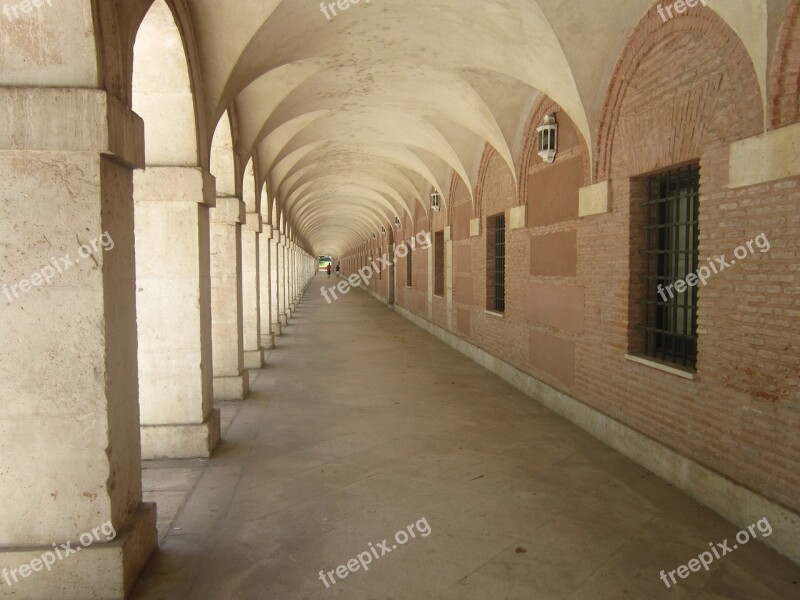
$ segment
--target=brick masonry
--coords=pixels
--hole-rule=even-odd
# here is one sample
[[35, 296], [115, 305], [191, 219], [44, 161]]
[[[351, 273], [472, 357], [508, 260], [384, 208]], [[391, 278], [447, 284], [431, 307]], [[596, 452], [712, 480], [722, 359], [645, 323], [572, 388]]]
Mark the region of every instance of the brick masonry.
[[[420, 230], [439, 231], [453, 227], [453, 333], [584, 403], [778, 503], [800, 513], [800, 199], [800, 177], [739, 189], [728, 188], [728, 148], [732, 142], [763, 133], [765, 123], [774, 128], [800, 121], [800, 3], [791, 0], [776, 52], [766, 120], [754, 68], [738, 37], [712, 13], [698, 8], [665, 24], [651, 10], [628, 39], [609, 85], [592, 160], [585, 142], [568, 116], [546, 96], [531, 110], [517, 185], [507, 166], [490, 147], [483, 155], [475, 198], [455, 174], [442, 211], [429, 218], [418, 203], [413, 220], [406, 216], [394, 239], [407, 239]], [[764, 232], [772, 244], [768, 254], [756, 253], [710, 280], [698, 293], [699, 358], [693, 381], [627, 360], [624, 355], [638, 351], [638, 201], [640, 176], [696, 160], [701, 168], [700, 257], [731, 256], [736, 247]], [[486, 219], [520, 204], [528, 204], [528, 228], [506, 231], [506, 313], [501, 317], [486, 313]], [[447, 299], [428, 296], [428, 253], [415, 251], [412, 287], [406, 287], [406, 263], [397, 264], [397, 304], [448, 329]], [[578, 189], [584, 185], [610, 179], [611, 212], [578, 219]], [[555, 113], [559, 124], [559, 153], [553, 165], [545, 165], [536, 154], [534, 130], [545, 114]], [[387, 244], [384, 240], [348, 252], [342, 263], [352, 273], [358, 257]], [[388, 297], [388, 276], [371, 285], [381, 296]], [[481, 235], [470, 238], [470, 219], [481, 218]]]

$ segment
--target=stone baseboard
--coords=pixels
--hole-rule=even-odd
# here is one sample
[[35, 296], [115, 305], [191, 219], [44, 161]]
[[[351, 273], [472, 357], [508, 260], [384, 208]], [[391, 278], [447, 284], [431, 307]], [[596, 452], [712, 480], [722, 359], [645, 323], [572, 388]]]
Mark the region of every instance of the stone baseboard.
[[250, 351], [244, 351], [244, 368], [248, 370], [256, 370], [260, 369], [264, 366], [265, 360], [263, 349], [258, 350]]
[[249, 391], [249, 377], [246, 370], [239, 375], [235, 376], [215, 376], [213, 379], [213, 397], [215, 401], [230, 401], [243, 400], [247, 395]]
[[[158, 546], [158, 536], [156, 526], [157, 517], [155, 504], [143, 503], [123, 530], [117, 532], [117, 537], [109, 542], [96, 542], [85, 547], [77, 540], [73, 540], [70, 547], [79, 551], [56, 561], [50, 571], [32, 572], [29, 577], [23, 578], [17, 573], [18, 581], [8, 588], [5, 581], [0, 580], [0, 589], [7, 589], [8, 597], [18, 600], [119, 600], [128, 597], [143, 569]], [[30, 565], [32, 561], [53, 550], [53, 545], [40, 547], [8, 548], [0, 549], [0, 565], [10, 569], [16, 569], [23, 565]]]
[[204, 423], [199, 424], [145, 425], [141, 426], [142, 460], [205, 458], [210, 457], [221, 439], [220, 426], [220, 410], [213, 410]]

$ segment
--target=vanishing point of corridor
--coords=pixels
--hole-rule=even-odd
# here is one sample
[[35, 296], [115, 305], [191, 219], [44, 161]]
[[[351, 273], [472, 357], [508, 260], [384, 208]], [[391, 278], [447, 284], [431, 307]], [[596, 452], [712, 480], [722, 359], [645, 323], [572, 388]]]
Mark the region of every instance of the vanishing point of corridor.
[[103, 0], [6, 0], [0, 11], [0, 600], [800, 600], [800, 0]]
[[[142, 576], [133, 600], [434, 600], [538, 600], [610, 598], [681, 598], [785, 600], [800, 597], [800, 569], [761, 544], [753, 542], [668, 590], [659, 578], [660, 570], [670, 570], [706, 550], [710, 542], [733, 540], [738, 529], [391, 311], [361, 291], [352, 291], [329, 305], [321, 298], [320, 287], [330, 283], [323, 273], [313, 281], [266, 368], [252, 373], [252, 395], [244, 402], [223, 405], [224, 441], [210, 461], [161, 461], [145, 465], [146, 499], [157, 500], [164, 519], [159, 524], [161, 548]], [[411, 526], [416, 536], [362, 568], [326, 587], [318, 573], [331, 571], [386, 541], [391, 550], [396, 533]]]

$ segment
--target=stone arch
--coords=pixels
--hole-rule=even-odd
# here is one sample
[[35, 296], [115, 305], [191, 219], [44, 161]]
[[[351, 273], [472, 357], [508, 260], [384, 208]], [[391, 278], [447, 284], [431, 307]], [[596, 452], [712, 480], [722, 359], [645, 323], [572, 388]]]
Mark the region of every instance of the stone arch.
[[247, 213], [258, 213], [260, 204], [260, 193], [256, 186], [257, 178], [255, 171], [254, 162], [252, 157], [246, 165], [243, 172], [242, 193], [242, 199], [245, 205]]
[[172, 10], [166, 0], [155, 0], [140, 25], [134, 44], [132, 78], [132, 108], [145, 122], [145, 160], [147, 166], [196, 166], [201, 163], [198, 148], [196, 105], [189, 64], [181, 32]]
[[[601, 113], [598, 129], [594, 169], [594, 182], [608, 179], [611, 173], [614, 138], [619, 129], [621, 110], [632, 81], [642, 66], [659, 50], [674, 61], [675, 54], [693, 47], [703, 50], [696, 61], [702, 68], [723, 56], [728, 66], [727, 78], [692, 78], [695, 87], [686, 92], [686, 100], [697, 105], [687, 107], [687, 114], [692, 114], [691, 110], [712, 110], [714, 102], [723, 87], [734, 85], [745, 92], [736, 97], [736, 104], [744, 100], [758, 105], [742, 110], [745, 114], [756, 109], [762, 118], [756, 130], [749, 124], [742, 124], [737, 133], [729, 132], [730, 141], [756, 133], [760, 130], [763, 119], [762, 99], [756, 72], [750, 56], [742, 41], [724, 20], [715, 13], [698, 6], [687, 10], [685, 14], [664, 23], [655, 10], [649, 11], [636, 27], [617, 62]], [[678, 156], [689, 154], [689, 148], [673, 148], [674, 163]], [[659, 126], [668, 128], [672, 123], [651, 114]], [[668, 69], [654, 69], [674, 77], [674, 64]], [[708, 132], [696, 132], [695, 141], [699, 144], [699, 139]], [[646, 157], [638, 157], [638, 163], [646, 163]], [[645, 117], [640, 115], [640, 122], [645, 123]], [[650, 86], [660, 86], [656, 80]]]
[[232, 111], [226, 111], [220, 120], [215, 131], [211, 147], [211, 172], [216, 179], [217, 196], [233, 196], [240, 197], [242, 192], [241, 187], [243, 179], [237, 176], [238, 170], [238, 159], [235, 151], [234, 136], [235, 124]]
[[770, 96], [770, 128], [778, 128], [800, 121], [800, 0], [791, 0], [786, 10], [776, 47], [776, 51], [772, 72]]

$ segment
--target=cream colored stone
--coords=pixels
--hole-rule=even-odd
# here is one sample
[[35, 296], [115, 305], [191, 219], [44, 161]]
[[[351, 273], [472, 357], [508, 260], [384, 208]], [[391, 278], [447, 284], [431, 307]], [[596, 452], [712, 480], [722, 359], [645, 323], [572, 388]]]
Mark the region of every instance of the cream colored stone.
[[800, 175], [800, 122], [753, 137], [737, 141], [730, 145], [729, 172], [729, 189], [760, 184], [766, 182]]
[[528, 205], [523, 205], [521, 206], [514, 206], [509, 209], [508, 222], [508, 229], [512, 230], [525, 228], [527, 227], [528, 213]]
[[480, 217], [475, 219], [471, 219], [469, 223], [469, 233], [470, 237], [476, 237], [481, 235], [481, 221]]
[[241, 222], [245, 220], [244, 204], [239, 198], [218, 196], [215, 209], [211, 209], [210, 243], [211, 263], [211, 291], [214, 392], [214, 400], [241, 400], [246, 396], [248, 378], [244, 368], [242, 296], [242, 255]]
[[585, 217], [610, 212], [610, 193], [609, 180], [591, 185], [580, 188], [579, 193], [579, 217]]
[[142, 456], [143, 460], [203, 458], [210, 456], [219, 443], [221, 436], [219, 410], [212, 410], [205, 421], [199, 424], [185, 423], [177, 425], [143, 425], [141, 429], [142, 447]]

